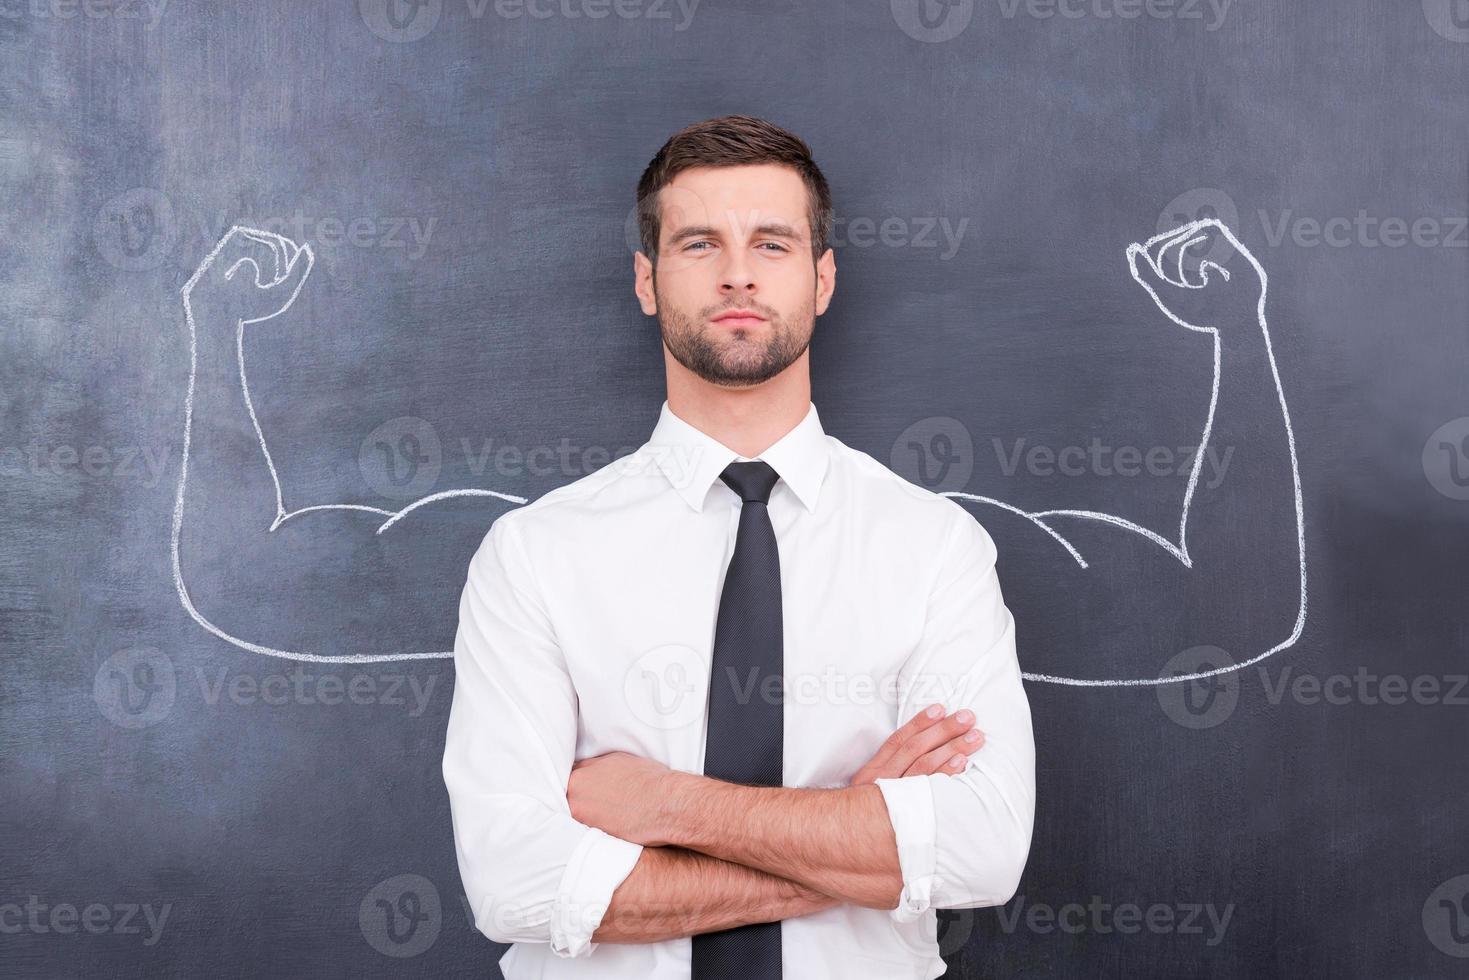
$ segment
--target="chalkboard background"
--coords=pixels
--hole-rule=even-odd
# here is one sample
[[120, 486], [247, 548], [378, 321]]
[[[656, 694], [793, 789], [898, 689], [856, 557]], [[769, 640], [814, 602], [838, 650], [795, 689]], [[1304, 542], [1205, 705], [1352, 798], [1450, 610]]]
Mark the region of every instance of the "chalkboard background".
[[[208, 632], [180, 602], [169, 545], [183, 455], [191, 344], [179, 290], [236, 222], [312, 244], [316, 264], [294, 307], [246, 329], [250, 395], [289, 509], [354, 502], [393, 510], [424, 494], [475, 487], [530, 501], [643, 442], [664, 396], [658, 333], [631, 297], [633, 185], [661, 141], [688, 122], [738, 111], [771, 119], [808, 139], [836, 197], [839, 288], [813, 344], [813, 395], [827, 431], [920, 482], [1037, 509], [1091, 507], [1172, 536], [1211, 390], [1209, 339], [1168, 322], [1126, 272], [1125, 247], [1197, 216], [1223, 219], [1269, 273], [1268, 321], [1298, 450], [1311, 604], [1300, 642], [1255, 665], [1203, 681], [1118, 687], [1029, 684], [1040, 762], [1035, 844], [1019, 894], [1007, 907], [944, 914], [941, 940], [952, 976], [1452, 976], [1469, 967], [1469, 697], [1463, 586], [1469, 571], [1469, 241], [1469, 9], [1461, 0], [937, 2], [847, 4], [367, 0], [328, 4], [0, 0], [1, 487], [0, 968], [7, 976], [494, 976], [500, 951], [472, 928], [462, 900], [439, 761], [454, 674], [446, 659], [309, 663], [254, 653]], [[1225, 337], [1215, 463], [1205, 465], [1189, 531], [1194, 571], [1127, 532], [1075, 539], [1100, 558], [1085, 574], [1016, 514], [956, 497], [994, 532], [1026, 670], [1082, 678], [1152, 678], [1248, 660], [1289, 633], [1300, 595], [1288, 461], [1258, 334]], [[198, 618], [258, 646], [336, 658], [451, 649], [458, 589], [470, 552], [510, 498], [454, 498], [378, 536], [366, 511], [317, 511], [270, 532], [275, 489], [235, 378], [228, 289], [197, 307], [197, 396], [179, 560]]]

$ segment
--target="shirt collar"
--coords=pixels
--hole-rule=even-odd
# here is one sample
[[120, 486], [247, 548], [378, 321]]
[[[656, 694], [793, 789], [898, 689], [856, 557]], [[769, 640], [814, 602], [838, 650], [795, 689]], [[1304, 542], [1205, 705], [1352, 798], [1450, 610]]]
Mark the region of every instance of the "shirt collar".
[[[659, 419], [647, 443], [660, 470], [692, 509], [701, 513], [709, 489], [731, 462], [747, 459], [674, 414], [665, 399], [662, 404]], [[801, 422], [755, 458], [769, 464], [789, 487], [809, 512], [814, 512], [828, 464], [829, 446], [814, 403], [809, 403], [808, 411]]]

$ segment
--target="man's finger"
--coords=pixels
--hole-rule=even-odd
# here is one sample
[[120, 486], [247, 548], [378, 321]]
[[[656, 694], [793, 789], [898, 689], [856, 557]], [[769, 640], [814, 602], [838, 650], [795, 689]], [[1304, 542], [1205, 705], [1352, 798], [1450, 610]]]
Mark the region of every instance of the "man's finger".
[[943, 719], [944, 709], [942, 704], [936, 702], [914, 716], [890, 735], [879, 748], [867, 765], [869, 767], [880, 767], [890, 761], [908, 739], [938, 723]]
[[974, 725], [975, 719], [972, 711], [964, 709], [938, 723], [928, 727], [908, 739], [900, 746], [890, 762], [899, 773], [904, 772], [920, 757], [954, 738], [961, 736]]
[[961, 772], [966, 768], [968, 756], [982, 748], [985, 742], [984, 733], [976, 728], [923, 755], [903, 775], [924, 775], [942, 772], [953, 774]]

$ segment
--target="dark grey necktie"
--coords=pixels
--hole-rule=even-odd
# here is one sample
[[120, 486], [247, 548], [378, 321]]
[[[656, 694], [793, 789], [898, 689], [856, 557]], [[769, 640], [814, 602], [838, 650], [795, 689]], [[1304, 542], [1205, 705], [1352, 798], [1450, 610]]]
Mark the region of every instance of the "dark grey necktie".
[[[735, 549], [726, 574], [718, 610], [711, 671], [704, 775], [746, 785], [777, 787], [783, 785], [783, 625], [779, 552], [768, 510], [768, 498], [779, 476], [770, 465], [762, 461], [732, 462], [720, 476], [742, 499]], [[772, 921], [692, 936], [692, 980], [781, 980], [781, 921]]]

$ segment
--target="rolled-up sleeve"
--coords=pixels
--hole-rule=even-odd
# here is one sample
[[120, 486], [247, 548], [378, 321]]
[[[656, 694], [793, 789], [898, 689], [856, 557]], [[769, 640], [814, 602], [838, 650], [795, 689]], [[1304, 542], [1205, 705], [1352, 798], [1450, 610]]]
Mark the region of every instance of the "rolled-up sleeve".
[[471, 561], [461, 600], [454, 653], [455, 677], [442, 768], [450, 802], [457, 861], [477, 929], [496, 942], [548, 943], [562, 957], [588, 956], [599, 945], [590, 941], [616, 890], [637, 862], [643, 847], [574, 820], [565, 794], [576, 745], [578, 700], [517, 527], [508, 515], [495, 522]]
[[891, 917], [907, 923], [932, 908], [966, 908], [1001, 905], [1013, 898], [1025, 865], [1032, 836], [1035, 798], [1034, 745], [1029, 708], [1017, 659], [1013, 618], [1004, 604], [995, 568], [996, 550], [986, 530], [962, 511], [939, 567], [921, 639], [899, 671], [899, 720], [906, 720], [937, 700], [949, 714], [968, 707], [987, 740], [962, 773], [878, 779], [898, 847], [904, 889]]

